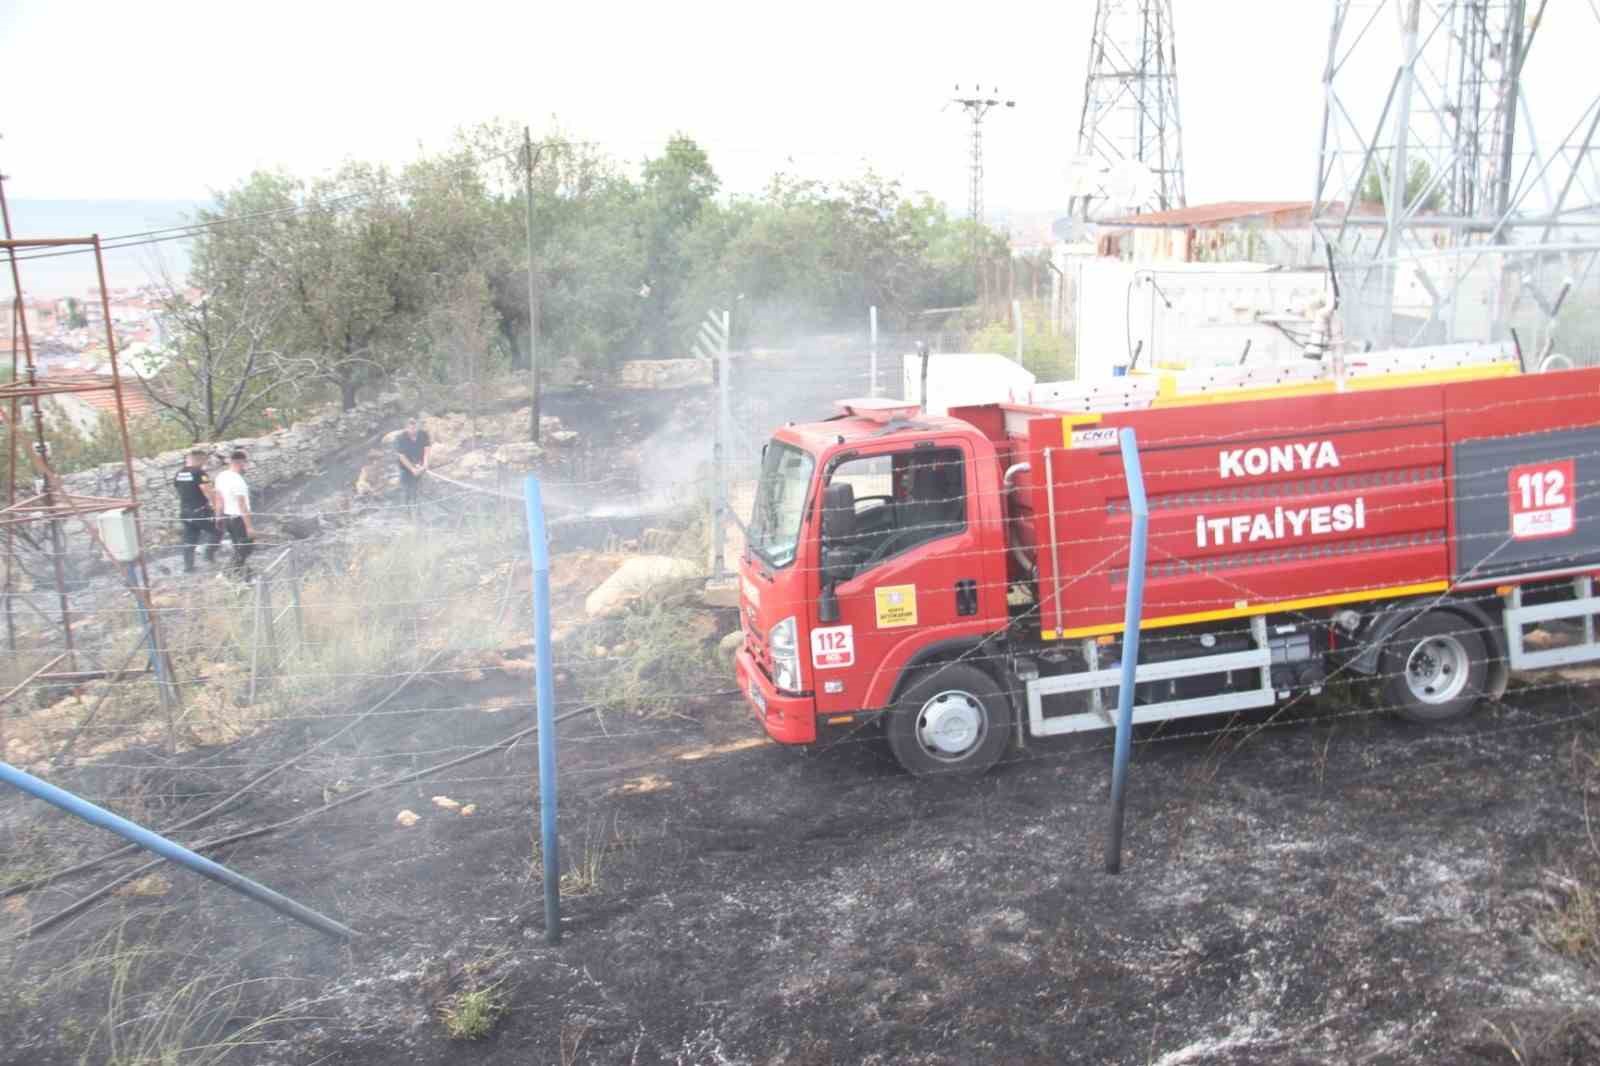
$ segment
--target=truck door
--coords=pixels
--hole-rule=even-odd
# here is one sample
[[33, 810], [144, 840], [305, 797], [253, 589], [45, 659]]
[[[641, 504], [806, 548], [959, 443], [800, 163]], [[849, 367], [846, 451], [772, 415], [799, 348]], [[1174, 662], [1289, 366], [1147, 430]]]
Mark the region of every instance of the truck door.
[[811, 604], [811, 669], [819, 714], [871, 709], [867, 702], [874, 676], [885, 670], [895, 676], [911, 653], [933, 641], [992, 629], [994, 616], [1005, 617], [1004, 581], [990, 575], [971, 457], [963, 445], [925, 442], [858, 453], [837, 464], [828, 475], [828, 483], [848, 482], [854, 494], [855, 525], [845, 547], [851, 558], [850, 572], [835, 583], [839, 618], [826, 624], [819, 620], [816, 599]]

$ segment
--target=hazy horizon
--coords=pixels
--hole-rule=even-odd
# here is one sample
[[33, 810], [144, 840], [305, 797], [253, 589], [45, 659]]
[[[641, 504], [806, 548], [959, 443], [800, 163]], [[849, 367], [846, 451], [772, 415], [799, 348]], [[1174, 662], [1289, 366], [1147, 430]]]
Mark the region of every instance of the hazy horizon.
[[[185, 224], [202, 202], [183, 199], [7, 199], [14, 234], [18, 237], [74, 237], [98, 235], [103, 239], [147, 232]], [[52, 251], [19, 253], [19, 266], [25, 295], [43, 298], [84, 295], [97, 286], [92, 256], [79, 250], [66, 255]], [[168, 240], [158, 243], [105, 251], [107, 282], [111, 288], [132, 287], [158, 282], [166, 275], [181, 281], [189, 269], [189, 240]]]

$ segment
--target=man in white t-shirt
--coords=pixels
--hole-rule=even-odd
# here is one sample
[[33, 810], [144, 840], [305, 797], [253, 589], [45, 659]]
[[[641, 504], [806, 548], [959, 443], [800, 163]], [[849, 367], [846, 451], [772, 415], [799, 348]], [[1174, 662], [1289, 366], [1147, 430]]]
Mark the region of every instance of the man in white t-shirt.
[[253, 549], [253, 526], [249, 488], [243, 475], [248, 461], [246, 452], [236, 448], [231, 454], [228, 468], [217, 474], [214, 480], [215, 491], [218, 498], [227, 534], [233, 545], [233, 556], [229, 569], [236, 576], [245, 581], [251, 579], [247, 561]]

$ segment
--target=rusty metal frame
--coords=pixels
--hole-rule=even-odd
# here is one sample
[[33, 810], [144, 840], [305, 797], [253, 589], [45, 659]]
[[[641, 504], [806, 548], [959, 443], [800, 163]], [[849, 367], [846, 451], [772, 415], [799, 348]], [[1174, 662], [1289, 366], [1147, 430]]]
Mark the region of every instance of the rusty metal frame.
[[[9, 472], [8, 500], [0, 512], [0, 527], [5, 528], [5, 592], [7, 632], [11, 647], [15, 649], [15, 631], [11, 606], [15, 560], [15, 537], [19, 526], [42, 521], [49, 523], [55, 581], [59, 599], [66, 660], [70, 670], [76, 666], [70, 602], [66, 588], [60, 521], [76, 517], [84, 521], [92, 539], [99, 544], [99, 536], [89, 516], [126, 508], [132, 515], [139, 552], [127, 571], [138, 580], [129, 590], [144, 609], [152, 651], [162, 666], [161, 698], [169, 713], [169, 746], [173, 741], [170, 726], [178, 700], [171, 663], [160, 634], [159, 621], [153, 607], [130, 437], [100, 236], [15, 238], [4, 191], [4, 177], [0, 174], [0, 218], [4, 234], [0, 247], [8, 258], [14, 294], [13, 331], [22, 341], [23, 365], [17, 366], [17, 344], [12, 340], [12, 381], [0, 386], [0, 404], [8, 404]], [[19, 249], [75, 247], [93, 249], [110, 372], [109, 384], [52, 383], [39, 378], [27, 325], [23, 289], [16, 253]], [[110, 391], [114, 397], [128, 495], [125, 499], [65, 493], [44, 452], [44, 422], [39, 400], [49, 395]], [[32, 464], [44, 480], [43, 491], [21, 500], [17, 498], [19, 407], [30, 400], [37, 446]]]

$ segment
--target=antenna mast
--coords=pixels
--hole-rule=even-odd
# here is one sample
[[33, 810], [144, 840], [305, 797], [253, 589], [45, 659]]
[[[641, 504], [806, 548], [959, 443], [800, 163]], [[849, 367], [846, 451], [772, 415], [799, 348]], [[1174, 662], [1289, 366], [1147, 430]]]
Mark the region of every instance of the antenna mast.
[[[1164, 210], [1186, 206], [1176, 65], [1176, 49], [1171, 0], [1097, 0], [1091, 37], [1073, 172], [1069, 217], [1084, 220], [1131, 206], [1134, 211]], [[1115, 204], [1110, 186], [1112, 173], [1130, 163], [1142, 165], [1152, 175], [1145, 195], [1134, 205]]]

